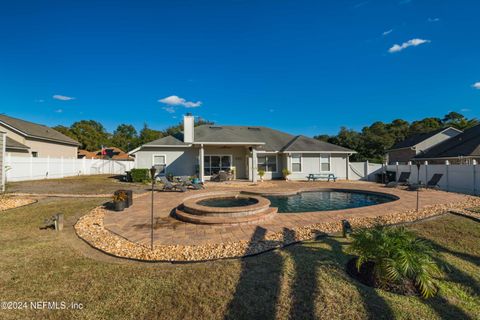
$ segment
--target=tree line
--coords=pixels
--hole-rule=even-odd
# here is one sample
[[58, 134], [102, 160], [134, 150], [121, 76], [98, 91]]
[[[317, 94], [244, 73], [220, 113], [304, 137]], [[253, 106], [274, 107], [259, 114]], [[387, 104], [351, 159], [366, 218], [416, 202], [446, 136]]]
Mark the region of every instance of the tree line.
[[[474, 118], [469, 119], [457, 112], [450, 112], [442, 118], [431, 117], [416, 121], [410, 122], [400, 119], [396, 119], [389, 123], [378, 121], [358, 131], [344, 127], [335, 135], [318, 135], [313, 138], [349, 148], [358, 152], [351, 157], [351, 161], [363, 161], [368, 160], [374, 162], [381, 162], [385, 154], [394, 144], [416, 134], [426, 133], [450, 126], [458, 129], [464, 130], [479, 124], [478, 120]], [[125, 151], [129, 151], [141, 145], [163, 137], [178, 133], [183, 130], [183, 124], [179, 123], [162, 130], [151, 129], [146, 123], [139, 132], [131, 124], [121, 124], [111, 133], [107, 132], [102, 124], [93, 120], [81, 120], [68, 127], [58, 125], [54, 129], [80, 142], [81, 148], [90, 151], [99, 150], [103, 146], [113, 146], [118, 147]], [[214, 123], [200, 118], [195, 120], [195, 126]]]
[[[109, 147], [117, 147], [125, 151], [130, 151], [141, 145], [163, 137], [175, 134], [183, 131], [183, 123], [168, 127], [163, 130], [158, 130], [152, 129], [145, 123], [142, 129], [138, 132], [132, 124], [119, 124], [112, 134], [108, 132], [100, 122], [93, 120], [82, 120], [74, 123], [69, 127], [61, 125], [52, 128], [72, 138], [81, 144], [80, 148], [90, 151], [94, 151], [99, 150], [102, 146]], [[212, 122], [198, 118], [195, 122], [195, 126], [206, 124], [213, 124]]]
[[313, 138], [331, 143], [352, 149], [359, 152], [351, 156], [351, 161], [363, 161], [368, 160], [374, 162], [383, 162], [386, 151], [392, 148], [394, 144], [415, 135], [429, 132], [448, 127], [453, 127], [462, 130], [468, 129], [480, 123], [476, 118], [469, 119], [457, 112], [450, 112], [442, 118], [432, 117], [425, 118], [421, 120], [410, 122], [400, 119], [393, 120], [389, 123], [385, 123], [380, 121], [375, 122], [369, 126], [364, 127], [361, 131], [357, 131], [344, 127], [341, 128], [337, 135], [318, 135]]

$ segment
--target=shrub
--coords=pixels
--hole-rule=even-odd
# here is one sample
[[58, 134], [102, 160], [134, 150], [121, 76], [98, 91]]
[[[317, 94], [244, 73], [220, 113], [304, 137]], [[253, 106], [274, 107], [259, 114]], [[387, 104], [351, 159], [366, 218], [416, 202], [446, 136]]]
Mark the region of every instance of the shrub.
[[389, 282], [396, 283], [400, 283], [406, 280], [412, 281], [416, 286], [423, 297], [427, 298], [435, 295], [437, 288], [434, 283], [434, 276], [439, 273], [439, 268], [434, 260], [435, 252], [432, 248], [426, 241], [416, 238], [415, 234], [402, 227], [391, 227], [375, 226], [374, 228], [368, 229], [360, 229], [352, 234], [353, 241], [349, 248], [349, 252], [358, 255], [356, 265], [358, 272], [364, 263], [374, 263], [373, 269], [374, 277], [381, 283], [388, 285]]
[[285, 179], [289, 178], [288, 177], [291, 173], [287, 168], [283, 168], [285, 169], [282, 169], [282, 174], [284, 178]]
[[151, 181], [150, 172], [150, 170], [145, 168], [140, 168], [138, 169], [133, 169], [130, 171], [132, 182], [138, 182]]
[[265, 171], [263, 169], [259, 169], [258, 172], [258, 176], [259, 174], [260, 178], [263, 178], [264, 174], [265, 176]]

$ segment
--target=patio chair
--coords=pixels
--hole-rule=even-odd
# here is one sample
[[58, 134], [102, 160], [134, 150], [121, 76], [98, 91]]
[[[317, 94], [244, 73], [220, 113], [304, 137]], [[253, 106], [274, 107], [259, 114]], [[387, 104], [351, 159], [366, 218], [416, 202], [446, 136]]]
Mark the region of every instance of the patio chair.
[[191, 178], [187, 176], [179, 176], [178, 179], [182, 185], [183, 185], [188, 188], [189, 187], [193, 188], [195, 190], [199, 190], [204, 188], [204, 186], [202, 184], [198, 183], [193, 183], [193, 181], [189, 179]]
[[439, 189], [439, 185], [438, 184], [442, 178], [443, 176], [443, 174], [441, 174], [437, 173], [433, 175], [431, 179], [427, 182], [426, 187], [426, 188]]
[[398, 181], [394, 181], [388, 182], [386, 186], [391, 188], [409, 184], [408, 181], [408, 180], [410, 177], [411, 173], [409, 172], [401, 172], [400, 177], [399, 175]]
[[175, 184], [169, 181], [166, 177], [162, 176], [163, 177], [159, 177], [159, 178], [163, 185], [162, 191], [179, 191], [183, 192], [187, 191], [187, 187], [179, 183], [177, 184]]

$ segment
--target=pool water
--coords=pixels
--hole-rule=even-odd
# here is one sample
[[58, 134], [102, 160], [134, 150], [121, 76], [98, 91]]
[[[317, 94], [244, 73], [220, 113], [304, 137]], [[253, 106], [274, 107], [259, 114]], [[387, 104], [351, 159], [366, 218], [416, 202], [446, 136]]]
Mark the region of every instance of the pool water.
[[389, 202], [395, 200], [393, 197], [386, 195], [373, 194], [357, 192], [335, 191], [316, 191], [314, 192], [305, 192], [290, 196], [266, 196], [271, 202], [271, 207], [277, 207], [279, 213], [311, 212], [318, 211], [336, 210], [369, 206]]
[[235, 207], [248, 206], [254, 204], [258, 202], [257, 200], [253, 198], [241, 197], [221, 197], [223, 198], [218, 198], [206, 199], [198, 202], [199, 205], [213, 207]]

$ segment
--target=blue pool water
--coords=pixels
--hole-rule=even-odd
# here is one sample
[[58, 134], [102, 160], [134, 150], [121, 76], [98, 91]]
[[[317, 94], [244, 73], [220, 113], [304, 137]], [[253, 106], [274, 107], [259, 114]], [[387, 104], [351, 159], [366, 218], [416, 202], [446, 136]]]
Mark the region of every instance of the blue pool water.
[[318, 211], [336, 210], [360, 207], [369, 206], [389, 202], [395, 200], [393, 197], [386, 195], [373, 194], [357, 192], [343, 191], [317, 191], [313, 192], [304, 192], [290, 196], [264, 196], [271, 201], [271, 207], [277, 207], [279, 213], [311, 212]]

